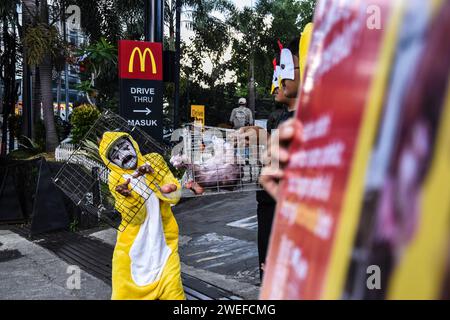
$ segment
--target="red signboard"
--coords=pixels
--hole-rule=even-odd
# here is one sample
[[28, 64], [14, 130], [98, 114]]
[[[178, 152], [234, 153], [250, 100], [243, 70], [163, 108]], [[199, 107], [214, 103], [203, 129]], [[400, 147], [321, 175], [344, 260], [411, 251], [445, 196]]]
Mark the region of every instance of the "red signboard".
[[120, 97], [120, 115], [127, 119], [129, 125], [141, 127], [154, 138], [161, 142], [163, 135], [163, 124], [162, 120], [163, 108], [163, 69], [162, 44], [149, 42], [125, 40], [120, 40], [118, 45], [119, 67]]
[[141, 41], [123, 40], [119, 40], [119, 78], [124, 79], [160, 80], [163, 80], [162, 49], [162, 43], [154, 43]]
[[[352, 237], [355, 233], [358, 210], [357, 206], [361, 203], [365, 169], [381, 105], [380, 100], [374, 99], [374, 86], [384, 74], [382, 66], [386, 59], [383, 52], [386, 46], [385, 38], [392, 13], [392, 0], [348, 1], [321, 0], [317, 4], [313, 37], [308, 58], [308, 63], [297, 115], [304, 126], [303, 141], [294, 141], [291, 151], [291, 159], [282, 188], [282, 197], [278, 203], [261, 297], [265, 299], [308, 299], [339, 298], [339, 288], [342, 287], [345, 267], [351, 253]], [[381, 26], [371, 28], [372, 11], [368, 10], [371, 6], [378, 10], [381, 20]], [[334, 285], [330, 285], [330, 276], [334, 275]], [[383, 93], [378, 91], [377, 96], [383, 97]], [[336, 253], [338, 248], [340, 256]]]

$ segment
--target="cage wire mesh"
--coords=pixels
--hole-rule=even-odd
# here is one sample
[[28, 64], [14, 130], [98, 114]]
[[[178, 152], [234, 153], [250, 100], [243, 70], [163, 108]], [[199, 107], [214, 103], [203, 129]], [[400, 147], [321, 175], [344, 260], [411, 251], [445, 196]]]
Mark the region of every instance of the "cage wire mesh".
[[182, 179], [182, 185], [191, 187], [184, 191], [183, 196], [188, 197], [225, 193], [261, 190], [258, 180], [263, 164], [261, 158], [265, 144], [260, 142], [259, 137], [255, 134], [244, 136], [236, 130], [205, 126], [195, 123], [185, 125], [182, 132], [183, 144], [181, 150], [175, 150], [170, 162], [177, 168], [187, 169]]
[[[168, 154], [168, 149], [159, 143], [138, 127], [129, 126], [125, 119], [110, 111], [106, 111], [99, 117], [86, 135], [77, 146], [54, 178], [54, 183], [73, 201], [85, 211], [95, 216], [100, 220], [121, 231], [125, 230], [128, 224], [136, 222], [143, 219], [142, 214], [143, 205], [153, 192], [159, 189], [161, 182], [169, 170], [162, 156]], [[143, 175], [134, 170], [124, 170], [111, 161], [108, 152], [116, 147], [121, 138], [131, 142], [135, 141], [134, 147], [137, 151], [138, 165], [145, 163], [152, 167], [152, 172]], [[116, 191], [117, 187], [124, 184], [127, 179], [131, 181], [126, 187], [131, 191], [130, 195], [125, 196]], [[103, 152], [106, 157], [101, 157], [99, 152]]]

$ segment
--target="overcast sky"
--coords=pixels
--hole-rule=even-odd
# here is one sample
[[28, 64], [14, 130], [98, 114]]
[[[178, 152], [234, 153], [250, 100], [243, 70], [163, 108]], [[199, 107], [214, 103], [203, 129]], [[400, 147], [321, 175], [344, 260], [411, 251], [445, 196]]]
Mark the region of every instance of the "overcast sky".
[[[239, 9], [241, 9], [246, 6], [250, 7], [252, 4], [252, 0], [232, 0]], [[253, 4], [255, 1], [256, 0], [253, 0]]]

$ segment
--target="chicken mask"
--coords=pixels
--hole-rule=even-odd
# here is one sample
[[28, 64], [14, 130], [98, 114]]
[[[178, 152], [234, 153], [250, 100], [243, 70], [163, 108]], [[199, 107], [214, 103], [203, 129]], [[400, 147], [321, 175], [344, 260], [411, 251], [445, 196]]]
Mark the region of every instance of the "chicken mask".
[[280, 63], [280, 71], [279, 76], [281, 80], [295, 80], [295, 69], [294, 61], [292, 53], [289, 49], [285, 48], [281, 50]]
[[120, 137], [114, 144], [110, 149], [108, 155], [109, 160], [119, 167], [128, 170], [136, 168], [137, 162], [137, 154], [135, 149], [133, 145], [129, 139], [125, 137]]
[[[274, 72], [272, 81], [271, 94], [274, 94], [274, 91], [280, 87], [281, 87], [281, 70], [280, 63], [279, 59], [275, 58], [273, 61], [273, 64]], [[283, 49], [283, 46], [280, 41], [279, 39], [278, 41], [278, 45], [280, 49], [280, 53]]]
[[280, 67], [279, 65], [275, 65], [274, 68], [274, 72], [272, 82], [271, 94], [274, 94], [274, 91], [278, 88], [280, 87], [280, 76], [279, 78], [280, 72]]

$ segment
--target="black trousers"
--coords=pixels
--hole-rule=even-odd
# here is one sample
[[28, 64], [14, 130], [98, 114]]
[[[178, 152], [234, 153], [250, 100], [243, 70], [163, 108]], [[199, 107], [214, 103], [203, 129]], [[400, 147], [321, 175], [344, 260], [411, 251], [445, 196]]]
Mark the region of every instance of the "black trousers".
[[258, 201], [257, 210], [258, 232], [258, 250], [259, 262], [260, 274], [261, 280], [263, 277], [263, 271], [260, 266], [265, 262], [267, 254], [272, 227], [274, 216], [275, 211], [276, 203], [273, 199], [267, 192], [263, 191], [257, 191], [257, 203]]

